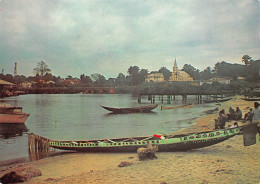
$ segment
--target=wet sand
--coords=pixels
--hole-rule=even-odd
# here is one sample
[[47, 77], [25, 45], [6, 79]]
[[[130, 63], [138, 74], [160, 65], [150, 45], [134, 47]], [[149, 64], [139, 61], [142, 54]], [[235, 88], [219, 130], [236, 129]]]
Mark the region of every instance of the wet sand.
[[[260, 183], [260, 148], [259, 137], [257, 134], [257, 144], [246, 147], [243, 144], [243, 136], [239, 135], [221, 143], [208, 147], [185, 152], [178, 152], [156, 153], [158, 159], [146, 161], [139, 161], [136, 153], [76, 153], [61, 155], [27, 163], [38, 167], [42, 172], [42, 176], [33, 178], [26, 182], [31, 184], [40, 183], [94, 183], [102, 184], [103, 183], [109, 184], [116, 183], [120, 184], [125, 183], [133, 184], [134, 183], [168, 183], [166, 184], [181, 183], [232, 183]], [[206, 115], [196, 120], [192, 127], [178, 131], [175, 134], [190, 132], [197, 132], [207, 130], [212, 130], [214, 127], [214, 118], [217, 118], [218, 110], [212, 114]], [[229, 106], [235, 109], [238, 105], [244, 114], [247, 112], [246, 107], [253, 107], [253, 102], [248, 102], [237, 98], [220, 104], [219, 109], [224, 109], [227, 113]], [[118, 164], [123, 161], [132, 162], [132, 165], [127, 167], [118, 167]], [[9, 170], [0, 170], [0, 177]], [[226, 124], [234, 124], [232, 122]], [[17, 164], [20, 166], [25, 164]]]

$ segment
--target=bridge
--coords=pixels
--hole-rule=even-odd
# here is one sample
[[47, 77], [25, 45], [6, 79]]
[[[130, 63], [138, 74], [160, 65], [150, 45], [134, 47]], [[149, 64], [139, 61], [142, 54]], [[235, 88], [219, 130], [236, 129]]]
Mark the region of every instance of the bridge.
[[220, 94], [216, 93], [212, 94], [213, 93], [192, 93], [188, 94], [184, 93], [177, 93], [175, 94], [138, 94], [138, 102], [139, 104], [143, 102], [141, 101], [145, 98], [153, 104], [157, 102], [155, 101], [162, 103], [166, 102], [167, 104], [171, 104], [172, 102], [176, 100], [176, 96], [181, 96], [182, 100], [182, 104], [187, 104], [188, 98], [188, 96], [195, 96], [196, 101], [198, 104], [202, 104], [205, 99], [209, 100], [210, 99], [213, 101], [217, 101], [227, 96], [231, 96], [231, 94], [229, 93], [223, 94], [225, 93]]

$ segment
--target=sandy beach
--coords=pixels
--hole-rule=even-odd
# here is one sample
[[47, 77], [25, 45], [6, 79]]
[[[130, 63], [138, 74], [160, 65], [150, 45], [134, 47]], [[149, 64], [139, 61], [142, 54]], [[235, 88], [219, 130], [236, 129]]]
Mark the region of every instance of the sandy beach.
[[[47, 158], [41, 160], [15, 165], [18, 167], [27, 164], [33, 165], [39, 168], [42, 172], [42, 176], [33, 178], [24, 183], [31, 184], [40, 183], [83, 183], [112, 184], [116, 183], [120, 184], [125, 183], [130, 184], [139, 183], [151, 183], [160, 184], [165, 183], [169, 184], [178, 183], [194, 183], [198, 184], [205, 183], [213, 184], [218, 183], [228, 183], [232, 184], [237, 183], [241, 184], [246, 183], [253, 184], [260, 183], [260, 148], [259, 137], [257, 134], [257, 144], [246, 147], [243, 144], [243, 135], [239, 135], [221, 143], [208, 147], [193, 150], [185, 152], [178, 152], [156, 153], [158, 159], [143, 161], [139, 161], [136, 153], [73, 153]], [[214, 118], [217, 118], [218, 110], [213, 114], [209, 114], [197, 119], [191, 127], [179, 131], [174, 134], [190, 132], [197, 132], [207, 130], [212, 130], [214, 127]], [[244, 101], [238, 97], [229, 101], [222, 103], [219, 109], [224, 109], [227, 113], [229, 107], [240, 107], [244, 115], [248, 111], [247, 107], [253, 108], [253, 102]], [[118, 167], [118, 164], [123, 161], [127, 161], [133, 164], [127, 167]], [[0, 177], [7, 172], [13, 168], [8, 168], [5, 170], [0, 171]], [[230, 122], [226, 125], [233, 124], [233, 122]], [[243, 124], [239, 121], [239, 125]]]

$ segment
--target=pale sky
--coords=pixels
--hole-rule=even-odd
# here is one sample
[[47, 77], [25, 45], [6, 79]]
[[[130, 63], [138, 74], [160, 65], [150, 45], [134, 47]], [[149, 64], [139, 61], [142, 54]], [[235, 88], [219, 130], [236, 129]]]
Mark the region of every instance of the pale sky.
[[175, 56], [180, 70], [184, 64], [189, 64], [202, 71], [208, 66], [213, 68], [217, 62], [224, 61], [241, 64], [242, 56], [248, 54], [255, 60], [260, 59], [260, 0], [0, 0], [0, 70], [4, 69], [5, 74], [9, 73], [13, 74], [15, 61], [18, 63], [18, 75], [24, 75], [29, 76], [33, 75], [33, 70], [39, 61], [43, 61], [47, 63], [55, 76], [66, 77], [70, 75], [78, 78], [81, 74], [90, 75], [97, 72], [108, 78], [117, 77], [120, 72], [127, 75], [127, 71], [130, 66], [137, 66], [141, 69], [146, 69], [150, 72], [159, 70], [163, 66], [172, 71]]

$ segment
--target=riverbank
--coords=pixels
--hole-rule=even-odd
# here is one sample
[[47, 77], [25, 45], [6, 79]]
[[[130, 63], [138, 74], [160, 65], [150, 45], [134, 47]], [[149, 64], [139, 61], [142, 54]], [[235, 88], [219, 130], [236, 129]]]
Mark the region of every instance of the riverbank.
[[[185, 152], [156, 153], [158, 159], [147, 161], [139, 161], [136, 153], [122, 153], [118, 154], [110, 153], [76, 153], [57, 156], [28, 163], [37, 167], [42, 171], [42, 176], [36, 177], [26, 182], [31, 184], [36, 183], [109, 183], [158, 183], [224, 183], [260, 183], [260, 158], [259, 160], [260, 150], [259, 142], [257, 139], [257, 144], [247, 147], [243, 147], [243, 135], [238, 135], [224, 142], [208, 147]], [[207, 130], [212, 130], [214, 127], [214, 118], [217, 118], [217, 110], [214, 114], [206, 115], [196, 120], [191, 128], [180, 130], [174, 134], [192, 132], [197, 132]], [[244, 101], [238, 98], [222, 103], [219, 109], [225, 109], [227, 113], [230, 106], [234, 108], [239, 106], [244, 114], [247, 112], [246, 107], [253, 107], [253, 102]], [[127, 167], [118, 167], [118, 164], [123, 161], [132, 162], [132, 165]], [[1, 177], [7, 170], [0, 172]], [[25, 165], [20, 163], [18, 166]]]

